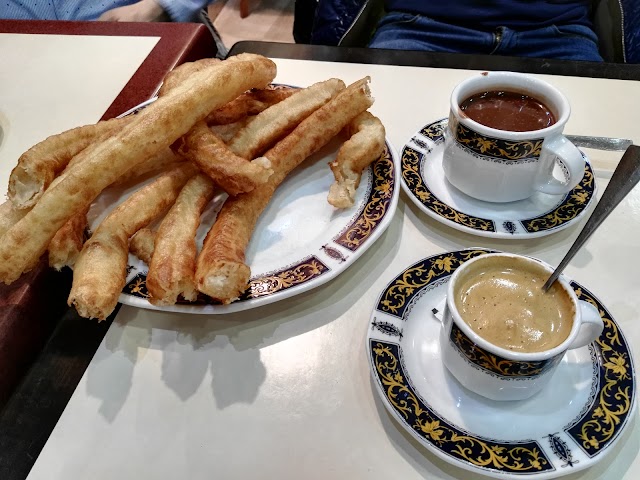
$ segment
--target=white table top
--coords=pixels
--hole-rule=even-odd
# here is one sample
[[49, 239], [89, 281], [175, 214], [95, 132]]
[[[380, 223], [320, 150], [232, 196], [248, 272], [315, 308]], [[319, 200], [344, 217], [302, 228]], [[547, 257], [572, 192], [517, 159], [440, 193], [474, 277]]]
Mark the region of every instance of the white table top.
[[[223, 316], [193, 316], [159, 313], [123, 306], [104, 339], [31, 472], [28, 479], [249, 478], [404, 478], [470, 478], [468, 473], [429, 454], [390, 417], [378, 397], [369, 371], [365, 342], [370, 314], [382, 289], [401, 270], [424, 257], [473, 245], [534, 255], [552, 264], [558, 263], [579, 231], [579, 226], [539, 239], [516, 242], [481, 238], [455, 231], [425, 216], [402, 193], [397, 212], [387, 232], [352, 267], [329, 284], [302, 295], [257, 309]], [[372, 110], [383, 120], [390, 139], [398, 150], [420, 126], [447, 115], [449, 91], [471, 72], [458, 70], [277, 60], [280, 82], [304, 86], [334, 76], [349, 82], [369, 74], [376, 102]], [[640, 188], [636, 188], [609, 218], [568, 267], [566, 273], [594, 292], [607, 306], [636, 352], [640, 351], [640, 306], [637, 245], [640, 234]], [[631, 138], [639, 142], [640, 82], [549, 76], [544, 77], [568, 95], [574, 112], [565, 132]], [[636, 479], [640, 477], [640, 427], [634, 419], [611, 454], [595, 467], [565, 478], [574, 479]], [[590, 151], [601, 193], [619, 154]]]
[[5, 193], [10, 172], [21, 153], [34, 144], [50, 135], [78, 126], [97, 122], [156, 44], [159, 37], [124, 37], [8, 34], [4, 33], [0, 35], [0, 51], [3, 59], [0, 65], [0, 126], [4, 132], [0, 147], [0, 191]]

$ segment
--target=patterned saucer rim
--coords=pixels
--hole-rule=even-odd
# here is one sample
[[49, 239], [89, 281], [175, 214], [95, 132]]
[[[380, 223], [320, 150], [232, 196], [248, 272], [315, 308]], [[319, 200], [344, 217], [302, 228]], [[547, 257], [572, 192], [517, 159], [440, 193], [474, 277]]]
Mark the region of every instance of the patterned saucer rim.
[[[585, 469], [604, 459], [611, 452], [635, 413], [636, 405], [635, 371], [631, 350], [618, 324], [600, 300], [579, 283], [570, 281], [579, 299], [588, 301], [598, 308], [605, 324], [605, 328], [600, 338], [588, 346], [593, 369], [592, 392], [577, 419], [564, 426], [551, 426], [544, 442], [535, 440], [509, 441], [484, 437], [465, 430], [447, 421], [438, 411], [426, 404], [407, 373], [403, 358], [402, 341], [404, 328], [416, 301], [429, 288], [442, 288], [458, 266], [471, 258], [496, 251], [484, 248], [470, 248], [435, 255], [425, 258], [405, 269], [387, 285], [380, 295], [371, 317], [367, 338], [367, 354], [375, 388], [387, 410], [403, 428], [425, 448], [447, 462], [467, 470], [497, 478], [518, 479], [531, 477], [540, 480], [557, 477]], [[574, 454], [580, 457], [582, 461], [575, 461]]]
[[[584, 153], [585, 165], [585, 175], [579, 184], [570, 192], [562, 197], [553, 207], [539, 215], [529, 218], [497, 219], [490, 215], [478, 216], [456, 209], [440, 199], [429, 188], [429, 181], [423, 177], [424, 163], [432, 158], [433, 150], [441, 151], [444, 141], [444, 133], [448, 120], [444, 118], [427, 124], [411, 137], [400, 152], [402, 188], [416, 206], [430, 217], [457, 230], [485, 237], [517, 240], [542, 237], [562, 230], [580, 221], [590, 210], [596, 197], [597, 186], [595, 176], [589, 160]], [[471, 202], [475, 199], [464, 196]], [[481, 205], [489, 205], [486, 201]]]

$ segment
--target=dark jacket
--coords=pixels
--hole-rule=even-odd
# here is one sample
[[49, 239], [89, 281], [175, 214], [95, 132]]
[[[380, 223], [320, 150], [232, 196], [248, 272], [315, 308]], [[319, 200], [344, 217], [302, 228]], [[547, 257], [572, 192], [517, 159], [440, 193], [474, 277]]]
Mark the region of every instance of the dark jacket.
[[[294, 37], [297, 43], [349, 46], [366, 46], [379, 20], [384, 14], [383, 0], [296, 0], [296, 8], [294, 24]], [[640, 2], [636, 0], [595, 0], [593, 10], [593, 25], [599, 39], [601, 54], [606, 61], [636, 63], [640, 63]]]
[[623, 2], [624, 12], [624, 43], [626, 50], [626, 61], [629, 63], [640, 63], [640, 2], [633, 0], [631, 1], [627, 0]]

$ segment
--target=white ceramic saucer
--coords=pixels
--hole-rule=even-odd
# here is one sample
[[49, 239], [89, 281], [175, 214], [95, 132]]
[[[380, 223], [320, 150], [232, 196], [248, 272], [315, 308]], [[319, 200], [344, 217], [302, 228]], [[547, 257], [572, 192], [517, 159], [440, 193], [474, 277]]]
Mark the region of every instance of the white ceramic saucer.
[[601, 460], [611, 451], [633, 414], [636, 391], [633, 363], [629, 347], [618, 325], [598, 299], [576, 282], [570, 282], [579, 298], [598, 306], [606, 327], [597, 341], [585, 347], [567, 352], [547, 388], [526, 401], [499, 402], [486, 399], [467, 390], [452, 377], [441, 362], [438, 337], [440, 324], [432, 312], [442, 304], [450, 276], [461, 263], [490, 250], [474, 248], [429, 257], [405, 269], [384, 289], [372, 314], [367, 343], [367, 350], [375, 386], [386, 407], [399, 423], [428, 450], [448, 462], [470, 471], [504, 479], [529, 478], [546, 479], [572, 473], [589, 467]]
[[596, 182], [592, 169], [585, 155], [585, 174], [580, 183], [565, 196], [550, 195], [538, 192], [528, 199], [506, 203], [494, 203], [481, 201], [468, 196], [455, 188], [445, 178], [442, 166], [442, 156], [444, 149], [444, 130], [447, 123], [446, 118], [427, 125], [414, 135], [403, 148], [401, 156], [402, 187], [416, 205], [428, 215], [441, 222], [459, 230], [486, 237], [518, 239], [540, 237], [562, 230], [577, 222], [587, 213], [595, 198]]

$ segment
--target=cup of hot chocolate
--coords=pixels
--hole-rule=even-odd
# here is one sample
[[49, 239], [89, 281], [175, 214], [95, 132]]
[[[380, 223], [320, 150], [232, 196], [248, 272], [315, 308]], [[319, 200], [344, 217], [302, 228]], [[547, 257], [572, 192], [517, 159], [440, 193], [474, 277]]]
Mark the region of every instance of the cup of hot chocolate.
[[441, 354], [445, 366], [464, 387], [491, 400], [522, 400], [534, 395], [547, 384], [567, 351], [587, 345], [599, 337], [604, 326], [598, 311], [592, 304], [578, 300], [570, 285], [562, 278], [555, 282], [546, 293], [542, 291], [542, 287], [553, 270], [550, 266], [536, 259], [508, 253], [494, 253], [480, 256], [466, 262], [456, 270], [449, 281], [440, 337]]
[[[509, 202], [528, 198], [538, 191], [553, 195], [565, 194], [575, 187], [583, 177], [585, 164], [581, 153], [562, 133], [570, 115], [570, 106], [565, 96], [550, 84], [528, 75], [510, 72], [484, 72], [461, 83], [452, 91], [448, 125], [445, 134], [445, 146], [443, 156], [444, 177], [457, 189], [474, 198], [491, 202]], [[554, 169], [564, 179], [554, 177]]]

